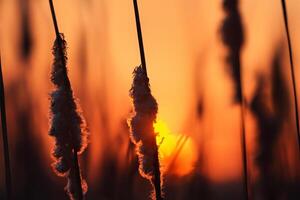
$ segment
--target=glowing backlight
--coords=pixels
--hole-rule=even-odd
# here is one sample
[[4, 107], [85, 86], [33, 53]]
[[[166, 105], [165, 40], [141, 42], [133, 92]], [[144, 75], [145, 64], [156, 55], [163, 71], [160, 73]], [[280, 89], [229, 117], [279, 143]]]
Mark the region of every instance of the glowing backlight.
[[166, 173], [175, 173], [179, 175], [185, 175], [189, 173], [193, 168], [197, 155], [196, 149], [195, 145], [191, 139], [184, 135], [172, 133], [170, 129], [167, 124], [163, 121], [159, 119], [154, 125], [154, 129], [157, 134], [156, 139], [157, 144], [159, 148], [159, 152], [162, 166]]

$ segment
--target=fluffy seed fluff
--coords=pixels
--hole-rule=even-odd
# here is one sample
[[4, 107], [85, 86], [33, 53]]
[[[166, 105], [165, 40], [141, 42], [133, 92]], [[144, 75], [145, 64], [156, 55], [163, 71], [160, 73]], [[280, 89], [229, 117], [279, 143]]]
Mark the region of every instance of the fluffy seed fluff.
[[151, 181], [152, 184], [155, 188], [155, 192], [160, 194], [160, 185], [161, 183], [160, 178], [160, 174], [158, 156], [158, 151], [156, 141], [156, 134], [154, 131], [153, 123], [155, 122], [158, 109], [157, 103], [154, 97], [152, 96], [149, 84], [149, 80], [142, 66], [140, 66], [135, 68], [134, 73], [133, 83], [130, 92], [130, 96], [132, 97], [134, 106], [135, 114], [129, 122], [131, 130], [131, 138], [132, 142], [136, 145], [136, 149], [139, 160], [139, 171], [142, 177], [146, 178]]
[[[50, 126], [49, 135], [55, 138], [55, 146], [52, 153], [55, 160], [52, 166], [57, 175], [67, 177], [68, 183], [65, 189], [66, 189], [71, 199], [78, 199], [79, 194], [77, 189], [76, 167], [74, 161], [74, 157], [73, 150], [80, 154], [84, 151], [87, 146], [87, 139], [88, 133], [86, 123], [82, 115], [78, 105], [73, 95], [73, 93], [67, 73], [66, 62], [67, 64], [66, 47], [66, 42], [62, 33], [55, 41], [52, 52], [54, 57], [51, 74], [51, 80], [55, 87], [54, 91], [50, 95], [51, 99], [50, 112]], [[87, 185], [85, 180], [81, 180], [83, 193], [87, 192]]]

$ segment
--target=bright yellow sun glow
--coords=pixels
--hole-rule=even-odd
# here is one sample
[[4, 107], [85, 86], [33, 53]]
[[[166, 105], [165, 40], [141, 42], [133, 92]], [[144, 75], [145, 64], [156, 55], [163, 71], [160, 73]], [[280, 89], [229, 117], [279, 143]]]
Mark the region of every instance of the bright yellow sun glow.
[[180, 175], [184, 175], [188, 174], [192, 170], [197, 157], [196, 147], [192, 140], [185, 135], [172, 133], [167, 124], [163, 121], [159, 119], [154, 125], [154, 129], [157, 134], [156, 141], [159, 148], [159, 152], [161, 160], [161, 164], [166, 173], [174, 173]]

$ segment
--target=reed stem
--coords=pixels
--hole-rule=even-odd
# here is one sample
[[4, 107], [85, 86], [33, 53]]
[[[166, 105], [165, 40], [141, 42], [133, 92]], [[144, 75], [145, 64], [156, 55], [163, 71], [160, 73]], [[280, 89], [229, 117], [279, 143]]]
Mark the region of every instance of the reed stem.
[[243, 86], [242, 71], [240, 57], [240, 53], [239, 51], [233, 53], [234, 63], [236, 66], [236, 67], [240, 69], [238, 76], [239, 76], [239, 85], [240, 85], [238, 93], [239, 94], [240, 104], [240, 112], [241, 138], [242, 159], [243, 165], [243, 170], [244, 194], [244, 198], [245, 200], [249, 200], [249, 190], [248, 186], [249, 178], [248, 171], [247, 152], [246, 133], [245, 120], [245, 116], [246, 112], [245, 107], [245, 101], [243, 95]]
[[77, 181], [77, 188], [79, 192], [78, 200], [83, 200], [83, 192], [81, 182], [81, 178], [79, 164], [77, 152], [75, 149], [74, 147], [73, 150], [74, 160], [73, 158], [75, 170], [75, 174]]
[[284, 20], [286, 33], [287, 37], [289, 52], [289, 56], [291, 71], [292, 82], [293, 88], [294, 97], [295, 107], [295, 114], [297, 133], [298, 143], [299, 153], [300, 151], [300, 134], [299, 119], [298, 102], [297, 93], [296, 82], [295, 69], [293, 59], [293, 55], [291, 39], [290, 34], [288, 22], [288, 17], [285, 0], [282, 0], [282, 5]]
[[7, 200], [11, 200], [11, 175], [10, 166], [9, 147], [8, 136], [7, 125], [6, 116], [5, 101], [4, 82], [2, 73], [1, 56], [0, 59], [0, 98], [1, 104], [0, 102], [1, 114], [2, 133], [3, 141], [3, 151], [4, 155], [5, 171], [6, 192], [6, 194]]
[[141, 26], [139, 14], [138, 3], [137, 5], [137, 0], [133, 0], [135, 15], [136, 26], [138, 38], [140, 54], [141, 63], [144, 70], [146, 74], [147, 77], [147, 71], [145, 55], [143, 41]]
[[57, 38], [61, 37], [60, 36], [60, 34], [57, 22], [55, 11], [54, 7], [53, 2], [52, 0], [49, 0], [49, 2], [51, 13], [54, 26], [56, 35]]
[[242, 154], [243, 164], [244, 186], [244, 191], [245, 199], [247, 200], [249, 199], [249, 195], [248, 176], [248, 170], [247, 153], [246, 135], [245, 126], [245, 111], [244, 104], [244, 100], [242, 97], [241, 108], [240, 112], [241, 114], [241, 136]]
[[156, 199], [154, 200], [163, 200], [163, 198], [161, 192], [162, 191], [161, 188], [161, 178], [160, 167], [158, 155], [158, 150], [156, 145], [156, 150], [154, 156], [154, 175], [153, 179], [155, 180], [153, 180], [155, 195]]
[[241, 101], [240, 102], [240, 118], [241, 138], [241, 143], [243, 168], [243, 178], [244, 188], [243, 186], [244, 194], [244, 199], [247, 200], [249, 199], [249, 189], [248, 185], [249, 179], [248, 169], [247, 154], [246, 132], [245, 121], [245, 116], [246, 112], [245, 107], [245, 100], [243, 96], [243, 85], [242, 70], [240, 58], [240, 51], [236, 51], [238, 52], [232, 52], [233, 63], [232, 63], [236, 68], [240, 69], [239, 72], [238, 76], [239, 82], [240, 87], [238, 87], [238, 97]]
[[[77, 188], [79, 196], [78, 195], [78, 200], [83, 200], [83, 193], [81, 180], [80, 171], [79, 163], [78, 159], [77, 150], [74, 146], [75, 146], [73, 143], [73, 158], [75, 174], [77, 182]], [[59, 30], [57, 21], [54, 7], [53, 2], [52, 0], [49, 0], [49, 3], [52, 17], [54, 26], [57, 39], [60, 46], [62, 41]], [[61, 50], [63, 49], [61, 48], [60, 48]], [[66, 63], [63, 64], [66, 65]]]

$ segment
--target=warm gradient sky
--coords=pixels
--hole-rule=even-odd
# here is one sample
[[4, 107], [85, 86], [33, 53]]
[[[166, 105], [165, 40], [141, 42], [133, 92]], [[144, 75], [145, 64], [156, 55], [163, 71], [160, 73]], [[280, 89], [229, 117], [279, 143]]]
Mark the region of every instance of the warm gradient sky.
[[[225, 70], [224, 61], [225, 51], [221, 44], [218, 31], [223, 15], [221, 7], [221, 0], [140, 0], [139, 5], [149, 74], [152, 91], [159, 104], [159, 118], [172, 134], [186, 134], [192, 137], [181, 157], [180, 169], [186, 169], [191, 165], [196, 153], [195, 145], [200, 144], [203, 134], [206, 138], [208, 175], [212, 180], [221, 181], [239, 177], [241, 172], [240, 142], [238, 121], [239, 109], [231, 104], [232, 89], [229, 77]], [[92, 162], [96, 168], [98, 162], [101, 158], [102, 147], [101, 129], [100, 118], [98, 110], [106, 102], [109, 118], [109, 129], [113, 132], [117, 131], [120, 120], [127, 115], [131, 108], [131, 101], [127, 93], [131, 84], [133, 68], [140, 63], [132, 2], [131, 0], [54, 0], [60, 31], [64, 33], [68, 44], [69, 72], [75, 93], [81, 99], [84, 111], [88, 116], [91, 135]], [[21, 98], [32, 95], [35, 99], [34, 119], [37, 130], [36, 139], [41, 140], [48, 156], [52, 139], [47, 136], [48, 121], [47, 117], [48, 102], [47, 96], [50, 90], [49, 74], [51, 61], [51, 47], [55, 36], [47, 0], [30, 0], [30, 18], [34, 44], [33, 53], [29, 61], [25, 63], [18, 59], [20, 24], [19, 8], [15, 5], [23, 0], [0, 0], [0, 45], [4, 76], [7, 86], [13, 81], [18, 81], [25, 71], [19, 69], [24, 65], [31, 66], [25, 70], [31, 74], [28, 83], [30, 92]], [[280, 0], [242, 0], [240, 8], [245, 28], [246, 42], [244, 46], [242, 60], [245, 94], [251, 100], [255, 84], [255, 75], [261, 71], [268, 73], [273, 54], [282, 41], [286, 50], [286, 44]], [[300, 4], [299, 0], [287, 0], [288, 9], [297, 71], [298, 91], [300, 91]], [[199, 127], [195, 120], [195, 109], [197, 90], [204, 97], [205, 107], [204, 119]], [[253, 121], [250, 113], [247, 117], [247, 135], [249, 143], [255, 139]], [[79, 72], [80, 58], [86, 54], [86, 80]], [[10, 117], [10, 130], [14, 129], [13, 117]], [[289, 77], [289, 64], [285, 60], [286, 72]], [[102, 95], [103, 91], [107, 92], [105, 101]], [[82, 89], [83, 81], [86, 81], [86, 86]], [[174, 139], [169, 139], [170, 146]], [[292, 127], [290, 133], [294, 137]], [[249, 148], [250, 155], [253, 149]], [[296, 145], [291, 141], [291, 146]]]

